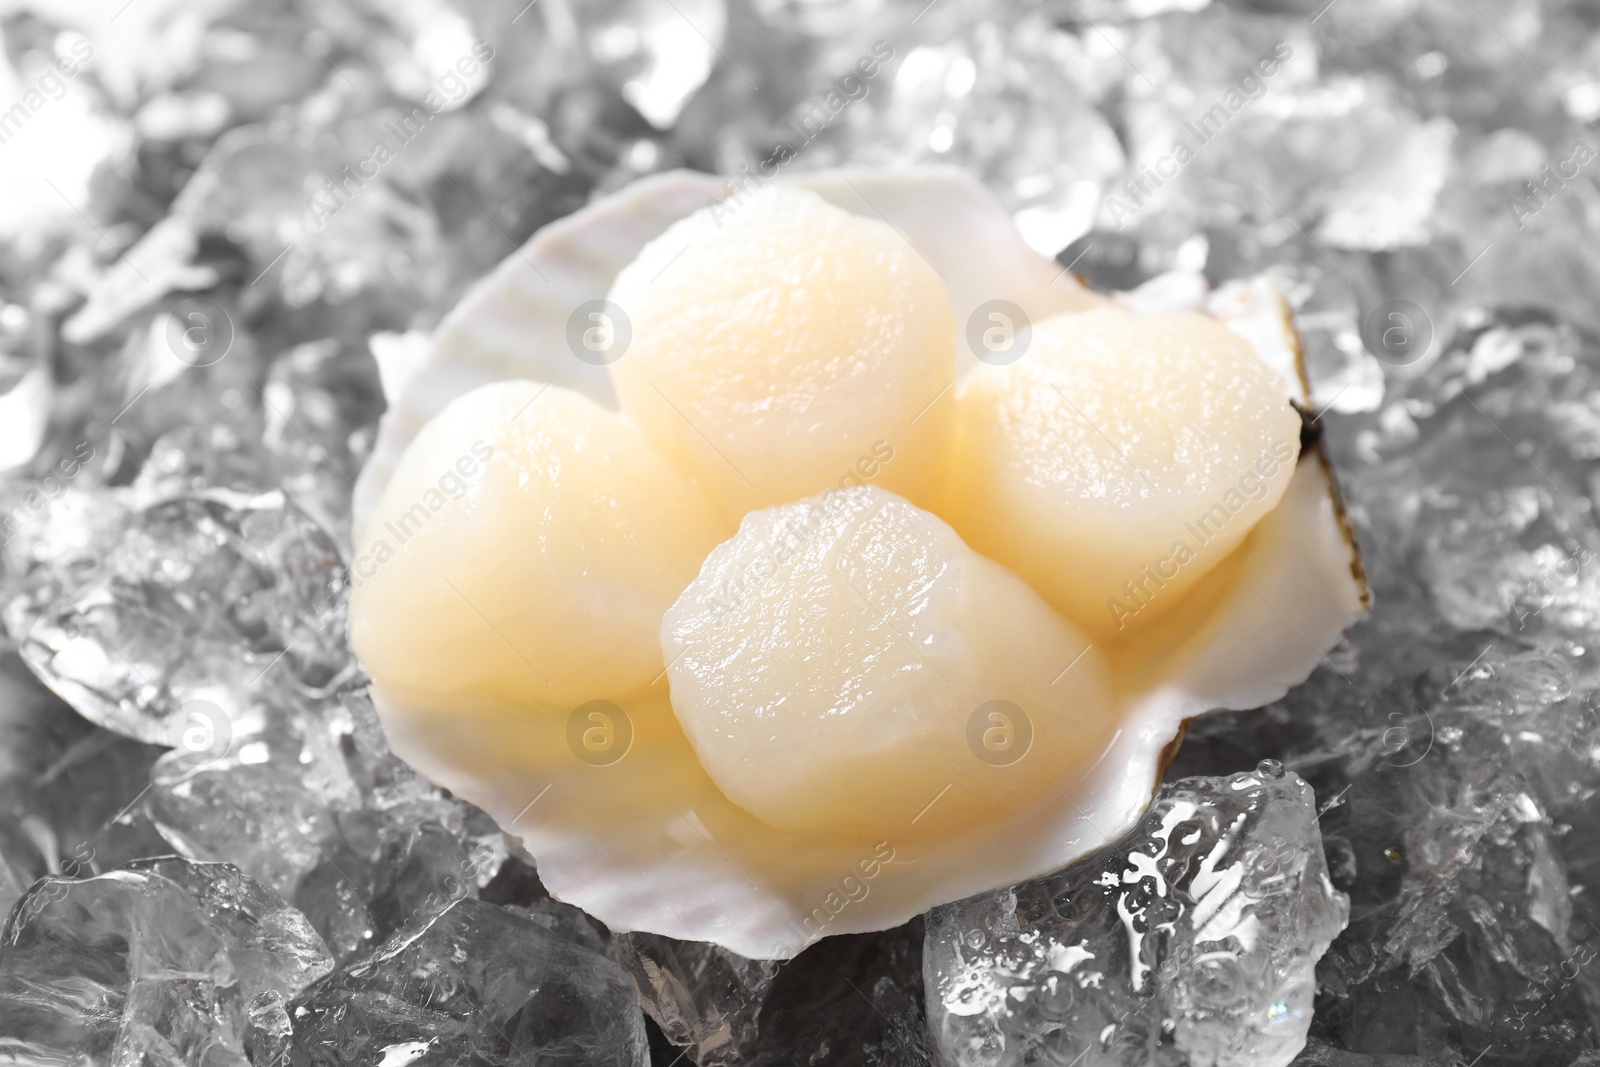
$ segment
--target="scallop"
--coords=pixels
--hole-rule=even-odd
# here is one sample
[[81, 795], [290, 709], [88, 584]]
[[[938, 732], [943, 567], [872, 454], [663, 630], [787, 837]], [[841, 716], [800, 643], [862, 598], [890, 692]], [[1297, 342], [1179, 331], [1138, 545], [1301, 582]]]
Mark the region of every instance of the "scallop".
[[734, 523], [750, 509], [788, 502], [837, 485], [873, 482], [918, 502], [929, 501], [944, 478], [950, 438], [956, 358], [955, 320], [943, 280], [910, 244], [887, 222], [853, 215], [802, 189], [772, 184], [737, 206], [714, 204], [673, 225], [618, 275], [608, 298], [631, 325], [629, 346], [609, 365], [622, 412], [638, 424], [652, 443], [715, 500]]
[[621, 700], [648, 689], [663, 671], [658, 633], [661, 616], [695, 575], [706, 553], [729, 532], [704, 496], [646, 444], [636, 427], [577, 392], [544, 384], [513, 381], [482, 386], [455, 400], [417, 436], [358, 535], [351, 613], [353, 646], [370, 674], [412, 705], [455, 714], [499, 708], [570, 710], [590, 700]]
[[[1214, 709], [1260, 707], [1303, 680], [1370, 604], [1358, 554], [1321, 446], [1296, 425], [1308, 398], [1289, 309], [1269, 279], [1244, 279], [1211, 292], [1198, 276], [1172, 276], [1119, 298], [1097, 294], [1024, 244], [1003, 211], [966, 175], [941, 169], [810, 173], [724, 203], [719, 180], [682, 172], [643, 180], [544, 230], [470, 291], [440, 327], [428, 359], [392, 400], [356, 494], [358, 542], [368, 549], [492, 422], [458, 418], [450, 402], [492, 382], [545, 382], [555, 402], [546, 451], [570, 480], [529, 490], [496, 468], [428, 520], [429, 537], [362, 580], [352, 623], [391, 747], [426, 776], [487, 810], [533, 861], [550, 891], [613, 927], [713, 942], [752, 958], [787, 958], [825, 935], [891, 928], [934, 905], [1052, 871], [1114, 840], [1141, 817], [1186, 720]], [[1297, 449], [1264, 479], [1259, 499], [1230, 513], [1228, 537], [1115, 633], [1094, 613], [1115, 568], [1139, 565], [1219, 489], [1223, 493], [1278, 444]], [[776, 337], [791, 290], [745, 308], [738, 292], [764, 269], [785, 286], [824, 285], [805, 299], [842, 311], [837, 332], [804, 317], [812, 342]], [[631, 317], [631, 343], [612, 363], [579, 356], [570, 331], [608, 297]], [[979, 344], [997, 306], [1034, 324], [1028, 355], [1007, 365]], [[961, 382], [941, 395], [950, 420], [920, 444], [895, 430], [946, 376], [952, 347]], [[653, 381], [716, 444], [764, 496], [637, 397]], [[861, 256], [796, 277], [801, 217]], [[749, 269], [722, 273], [677, 241], [709, 220], [712, 201], [724, 226], [704, 239]], [[1066, 443], [1105, 478], [1105, 494], [1048, 466], [1051, 443]], [[673, 322], [726, 329], [728, 381]], [[1101, 412], [1113, 445], [1073, 425], [1040, 384]], [[444, 574], [489, 612], [495, 627], [418, 588]], [[882, 439], [896, 451], [870, 475], [844, 479], [839, 460]], [[831, 396], [817, 369], [859, 371], [872, 405]], [[470, 511], [476, 492], [510, 500], [493, 523]], [[546, 686], [497, 642], [496, 626], [551, 679]], [[572, 534], [600, 499], [616, 525]], [[1029, 559], [1021, 522], [1056, 528]], [[1099, 585], [1085, 608], [1051, 578]], [[687, 267], [670, 303], [648, 293]], [[519, 438], [495, 438], [495, 464], [524, 446]], [[1187, 396], [1182, 380], [1198, 370], [1215, 380]], [[1027, 433], [995, 432], [1003, 413]], [[1164, 357], [1172, 384], [1151, 381]]]
[[995, 821], [1048, 795], [1059, 769], [1090, 766], [1116, 729], [1116, 709], [1103, 656], [1016, 575], [970, 549], [945, 522], [883, 488], [863, 485], [749, 513], [736, 536], [716, 548], [662, 622], [662, 647], [668, 662], [673, 707], [702, 765], [726, 797], [770, 826], [801, 833], [858, 833], [883, 838], [935, 834]]
[[1294, 472], [1302, 424], [1277, 375], [1241, 336], [1211, 317], [1190, 312], [1138, 315], [1120, 306], [1055, 317], [1034, 326], [1026, 358], [1002, 365], [981, 365], [963, 381], [957, 404], [962, 446], [955, 468], [950, 520], [975, 548], [1021, 575], [1056, 608], [1105, 642], [1162, 615], [1226, 558], [1280, 501]]

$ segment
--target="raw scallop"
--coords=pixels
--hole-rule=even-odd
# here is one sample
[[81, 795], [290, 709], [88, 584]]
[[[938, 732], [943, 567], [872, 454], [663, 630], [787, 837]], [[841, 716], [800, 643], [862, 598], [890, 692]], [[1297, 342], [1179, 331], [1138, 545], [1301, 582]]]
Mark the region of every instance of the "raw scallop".
[[746, 516], [739, 534], [713, 551], [699, 575], [668, 613], [661, 629], [674, 709], [705, 768], [727, 797], [770, 825], [795, 831], [904, 837], [994, 821], [1037, 804], [1061, 774], [1093, 764], [1116, 727], [1116, 710], [1103, 657], [1015, 575], [969, 549], [945, 522], [876, 486], [834, 491]]
[[418, 435], [388, 484], [379, 506], [358, 533], [350, 631], [363, 664], [388, 694], [441, 710], [510, 707], [570, 710], [592, 699], [622, 700], [649, 687], [663, 669], [657, 636], [661, 615], [693, 577], [706, 553], [729, 532], [701, 494], [646, 444], [634, 426], [572, 390], [527, 381], [484, 386], [456, 400]]

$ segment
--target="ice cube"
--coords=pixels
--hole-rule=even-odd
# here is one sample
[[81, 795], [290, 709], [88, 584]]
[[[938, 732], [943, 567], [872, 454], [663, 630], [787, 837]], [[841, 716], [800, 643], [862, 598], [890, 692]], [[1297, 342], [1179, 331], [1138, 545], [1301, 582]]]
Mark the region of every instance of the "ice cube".
[[326, 948], [307, 922], [280, 898], [225, 864], [191, 864], [173, 857], [79, 881], [55, 877], [39, 881], [13, 910], [0, 942], [0, 1044], [27, 1062], [56, 1062], [69, 1054], [98, 1062], [146, 1062], [245, 1065], [244, 1044], [253, 1000], [291, 995], [333, 968]]
[[1349, 899], [1329, 884], [1311, 787], [1276, 764], [1264, 763], [1257, 771], [1220, 778], [1189, 778], [1164, 787], [1144, 821], [1121, 842], [1054, 875], [937, 908], [929, 913], [925, 958], [930, 1026], [943, 1058], [961, 1067], [1051, 1062], [1103, 1065], [1166, 1062], [1180, 1054], [1197, 1067], [1285, 1067], [1301, 1049], [1310, 1025], [1315, 965], [1349, 918]]
[[612, 963], [505, 909], [478, 900], [460, 899], [421, 930], [396, 937], [372, 954], [309, 989], [290, 1005], [294, 1062], [318, 1062], [328, 1046], [338, 1047], [348, 1063], [535, 1063], [579, 1067], [647, 1067], [645, 1024], [631, 980]]
[[21, 578], [22, 592], [4, 606], [5, 625], [34, 672], [89, 720], [145, 742], [177, 745], [193, 723], [182, 707], [189, 700], [211, 700], [231, 719], [249, 693], [281, 684], [274, 671], [309, 689], [326, 688], [354, 669], [343, 635], [345, 573], [336, 544], [305, 513], [276, 492], [252, 496], [217, 490], [160, 501], [104, 529], [70, 553], [35, 564]]
[[850, 1067], [933, 1067], [923, 1008], [921, 945], [924, 925], [920, 919], [884, 932], [828, 937], [785, 963], [746, 959], [716, 946], [646, 934], [623, 934], [613, 938], [613, 953], [634, 979], [647, 1010], [671, 1042], [686, 1046], [685, 1055], [701, 1067], [784, 1067], [796, 1063], [827, 1063]]

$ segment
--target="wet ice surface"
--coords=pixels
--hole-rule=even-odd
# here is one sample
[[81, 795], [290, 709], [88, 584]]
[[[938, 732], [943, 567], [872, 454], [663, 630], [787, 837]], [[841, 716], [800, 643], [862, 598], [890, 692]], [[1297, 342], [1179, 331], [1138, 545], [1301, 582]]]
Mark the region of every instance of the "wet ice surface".
[[[9, 184], [0, 205], [0, 814], [0, 1060], [105, 1063], [630, 1063], [677, 1063], [918, 1065], [968, 1049], [1113, 1058], [1149, 1044], [1153, 1062], [1209, 1062], [1303, 1024], [1304, 966], [1333, 927], [1336, 899], [1305, 874], [1322, 862], [1350, 917], [1319, 963], [1303, 1066], [1352, 1067], [1595, 1063], [1599, 1044], [1600, 678], [1590, 664], [1600, 617], [1595, 512], [1600, 436], [1594, 11], [1582, 4], [1325, 1], [1031, 0], [997, 13], [957, 0], [641, 0], [572, 4], [455, 0], [420, 7], [291, 2], [203, 12], [140, 0], [118, 14], [24, 0], [1, 13], [0, 105], [25, 104], [26, 123], [0, 147]], [[1178, 266], [1221, 279], [1271, 271], [1295, 301], [1325, 430], [1364, 546], [1379, 606], [1303, 687], [1273, 707], [1199, 720], [1170, 773], [1167, 799], [1277, 758], [1288, 770], [1215, 868], [1239, 869], [1241, 912], [1261, 910], [1258, 941], [1196, 942], [1197, 864], [1118, 888], [1164, 923], [1161, 900], [1187, 905], [1138, 968], [1097, 884], [1064, 911], [1019, 888], [1014, 913], [968, 901], [884, 934], [830, 938], [784, 966], [745, 962], [705, 946], [609, 932], [547, 894], [485, 816], [423, 782], [389, 754], [342, 639], [349, 495], [385, 401], [420, 339], [467, 286], [540, 226], [639, 175], [685, 164], [736, 173], [782, 142], [796, 152], [788, 171], [848, 163], [956, 162], [983, 178], [1034, 244], [1105, 286], [1128, 287]], [[432, 88], [440, 110], [362, 184], [328, 200], [323, 180], [357, 163]], [[1361, 340], [1376, 309], [1401, 298], [1422, 308], [1416, 351], [1378, 358]], [[1063, 1003], [1044, 948], [1071, 929], [1097, 958], [1053, 963], [1105, 977]], [[1275, 1024], [1211, 981], [1213, 965], [1242, 968], [1287, 1006]], [[1056, 878], [1127, 872], [1125, 853], [1107, 852]], [[445, 77], [478, 40], [494, 50], [485, 71]], [[1270, 811], [1284, 812], [1287, 853], [1259, 844]], [[90, 50], [58, 92], [44, 62]], [[1008, 988], [982, 964], [1003, 947], [1020, 973]], [[968, 1015], [946, 1009], [949, 974], [968, 977]], [[183, 298], [210, 301], [204, 327], [172, 316]], [[1202, 817], [1202, 838], [1166, 856], [1195, 855], [1227, 833]], [[1227, 122], [1201, 139], [1189, 127], [1219, 104]], [[1315, 833], [1293, 777], [1315, 790]]]
[[1300, 778], [1267, 761], [1258, 771], [1221, 778], [1188, 778], [1166, 785], [1138, 828], [1113, 847], [1049, 877], [933, 909], [927, 917], [926, 969], [930, 1026], [946, 1061], [966, 1067], [1054, 1062], [1105, 1065], [1189, 1062], [1200, 1067], [1285, 1067], [1301, 1049], [1311, 1021], [1315, 963], [1346, 924], [1350, 902], [1328, 882], [1311, 788]]
[[333, 969], [326, 946], [301, 913], [230, 865], [168, 860], [141, 861], [121, 870], [80, 880], [43, 878], [18, 903], [0, 941], [0, 994], [7, 1006], [3, 1053], [14, 1062], [46, 1061], [53, 1050], [70, 1050], [103, 1062], [247, 1063], [246, 1051], [259, 1056], [281, 1031], [281, 1003]]
[[[175, 745], [215, 706], [230, 724], [244, 715], [239, 703], [259, 692], [269, 670], [281, 670], [309, 693], [325, 692], [354, 670], [344, 638], [345, 579], [339, 552], [331, 536], [278, 491], [254, 497], [216, 490], [158, 498], [146, 508], [128, 504], [141, 494], [129, 491], [82, 499], [81, 503], [115, 518], [70, 548], [52, 527], [25, 530], [19, 539], [48, 538], [50, 558], [42, 563], [14, 551], [7, 572], [22, 588], [6, 603], [6, 625], [25, 661], [38, 677], [98, 725], [146, 742]], [[226, 738], [201, 746], [226, 751]], [[233, 670], [220, 676], [217, 666], [232, 659]], [[207, 721], [202, 729], [219, 729], [222, 723]], [[274, 678], [264, 689], [285, 688]]]
[[330, 1046], [355, 1062], [532, 1063], [579, 1067], [647, 1065], [645, 1027], [632, 983], [615, 964], [508, 910], [473, 899], [454, 902], [417, 932], [399, 936], [333, 979], [311, 987], [289, 1004], [287, 1012], [294, 1036], [291, 1063], [317, 1063], [326, 1059]]
[[616, 935], [613, 952], [638, 985], [645, 1008], [668, 1040], [685, 1047], [698, 1064], [719, 1067], [835, 1062], [878, 1067], [927, 1067], [935, 1062], [923, 1018], [922, 976], [919, 971], [924, 924], [919, 920], [880, 934], [828, 937], [790, 962], [750, 961], [718, 947], [646, 934]]

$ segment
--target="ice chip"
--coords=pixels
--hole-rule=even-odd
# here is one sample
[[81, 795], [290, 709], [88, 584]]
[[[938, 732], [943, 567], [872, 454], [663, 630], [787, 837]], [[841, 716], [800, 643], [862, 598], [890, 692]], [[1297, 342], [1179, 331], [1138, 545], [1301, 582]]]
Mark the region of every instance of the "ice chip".
[[174, 856], [130, 863], [127, 870], [161, 876], [183, 888], [197, 903], [211, 927], [225, 939], [242, 994], [249, 1004], [268, 992], [290, 997], [332, 970], [334, 964], [323, 941], [303, 915], [278, 896], [228, 863], [190, 862]]
[[[279, 492], [250, 496], [218, 490], [163, 500], [129, 514], [123, 522], [99, 529], [75, 550], [37, 563], [19, 579], [23, 590], [4, 606], [5, 625], [32, 670], [81, 714], [99, 725], [142, 741], [183, 747], [191, 727], [210, 732], [207, 749], [219, 730], [227, 729], [245, 694], [286, 684], [322, 689], [353, 670], [344, 635], [345, 570], [333, 539]], [[219, 710], [196, 724], [185, 705], [196, 699], [212, 702]]]
[[645, 1008], [671, 1042], [686, 1047], [685, 1056], [700, 1067], [782, 1067], [794, 1063], [834, 1063], [872, 1067], [931, 1067], [933, 1063], [922, 1006], [921, 919], [884, 932], [828, 937], [787, 962], [750, 960], [715, 945], [648, 934], [623, 934], [613, 938], [613, 953], [638, 986]]
[[1286, 1067], [1303, 1046], [1310, 1023], [1315, 964], [1348, 921], [1349, 900], [1329, 883], [1311, 788], [1296, 775], [1265, 764], [1259, 771], [1220, 778], [1188, 778], [1165, 787], [1140, 826], [1121, 842], [1054, 875], [934, 909], [928, 916], [925, 961], [930, 1026], [944, 1060], [965, 1067], [1034, 1063], [1143, 1064], [1176, 1051], [1197, 1067]]
[[329, 1044], [338, 1046], [351, 1063], [412, 1062], [398, 1053], [403, 1045], [430, 1063], [545, 1063], [567, 1067], [646, 1067], [648, 1060], [644, 1023], [632, 982], [616, 965], [507, 910], [475, 899], [456, 902], [421, 930], [397, 936], [374, 953], [306, 991], [288, 1007], [294, 1030], [294, 1062], [315, 1062]]
[[40, 880], [11, 913], [0, 945], [0, 1045], [28, 1062], [55, 1062], [66, 1053], [99, 1062], [161, 1062], [245, 1065], [244, 1040], [258, 1013], [252, 1005], [293, 994], [333, 968], [325, 946], [306, 921], [276, 895], [224, 864], [193, 864], [171, 857], [80, 881], [53, 877]]

